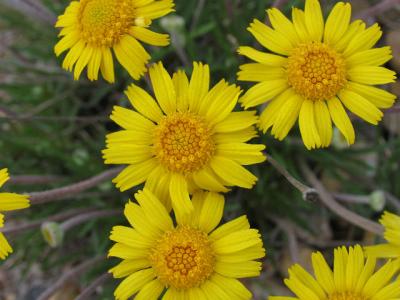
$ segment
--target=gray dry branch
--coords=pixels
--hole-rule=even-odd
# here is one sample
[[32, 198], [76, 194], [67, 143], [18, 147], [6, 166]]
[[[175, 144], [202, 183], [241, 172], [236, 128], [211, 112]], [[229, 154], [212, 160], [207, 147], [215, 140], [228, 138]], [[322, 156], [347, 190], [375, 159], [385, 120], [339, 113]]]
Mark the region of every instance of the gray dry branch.
[[119, 173], [122, 169], [122, 167], [117, 167], [106, 171], [95, 176], [80, 182], [63, 187], [41, 192], [34, 192], [29, 194], [31, 203], [31, 205], [36, 205], [51, 202], [53, 201], [62, 200], [80, 193], [84, 191], [94, 187], [105, 181], [110, 179]]

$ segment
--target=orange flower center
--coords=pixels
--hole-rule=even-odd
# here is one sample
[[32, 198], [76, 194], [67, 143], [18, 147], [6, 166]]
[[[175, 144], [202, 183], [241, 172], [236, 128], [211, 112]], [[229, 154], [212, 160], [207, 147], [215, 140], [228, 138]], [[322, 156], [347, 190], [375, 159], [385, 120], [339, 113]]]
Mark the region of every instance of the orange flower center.
[[170, 231], [166, 232], [151, 252], [149, 259], [159, 280], [168, 287], [171, 286], [177, 289], [185, 289], [195, 287], [200, 285], [211, 276], [214, 270], [215, 259], [211, 244], [206, 233], [196, 229], [191, 228], [187, 226], [182, 226]]
[[302, 44], [293, 50], [288, 59], [287, 71], [288, 81], [289, 85], [300, 95], [307, 99], [314, 100], [328, 100], [332, 98], [343, 88], [346, 83], [346, 70], [345, 61], [343, 57], [333, 49], [326, 45], [321, 43], [310, 43], [306, 44]]
[[160, 122], [155, 132], [154, 148], [156, 156], [165, 167], [171, 171], [185, 174], [197, 171], [203, 167], [210, 159], [214, 153], [215, 149], [215, 145], [212, 136], [211, 130], [203, 118], [188, 112], [182, 113], [179, 112], [172, 115], [166, 116]]
[[89, 44], [95, 46], [105, 46], [110, 47], [119, 42], [120, 38], [128, 32], [134, 22], [134, 9], [131, 1], [127, 0], [81, 0], [80, 11], [78, 17], [82, 39]]

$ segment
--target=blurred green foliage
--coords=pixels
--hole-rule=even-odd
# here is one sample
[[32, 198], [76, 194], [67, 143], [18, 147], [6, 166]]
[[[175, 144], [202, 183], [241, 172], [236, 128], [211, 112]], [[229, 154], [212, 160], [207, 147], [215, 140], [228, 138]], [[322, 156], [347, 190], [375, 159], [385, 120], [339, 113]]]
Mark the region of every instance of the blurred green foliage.
[[[13, 191], [23, 192], [43, 190], [88, 178], [107, 169], [101, 158], [105, 134], [118, 128], [107, 119], [114, 105], [129, 106], [123, 94], [125, 87], [132, 82], [125, 71], [117, 67], [117, 84], [110, 85], [102, 81], [90, 82], [82, 75], [80, 81], [73, 81], [72, 76], [60, 68], [62, 58], [56, 58], [52, 49], [57, 40], [58, 30], [46, 23], [27, 16], [0, 4], [0, 149], [1, 167], [8, 167], [12, 175], [30, 174], [45, 175], [53, 174], [63, 176], [63, 180], [54, 184], [35, 186], [12, 186]], [[293, 129], [289, 137], [281, 143], [263, 134], [258, 140], [267, 145], [267, 152], [287, 168], [291, 174], [304, 182], [298, 166], [298, 160], [306, 161], [316, 168], [318, 174], [330, 188], [356, 194], [368, 194], [378, 187], [400, 197], [400, 138], [388, 132], [383, 126], [375, 127], [356, 121], [357, 143], [353, 148], [307, 151], [300, 141], [298, 129]], [[162, 60], [171, 72], [183, 66], [190, 72], [192, 61], [203, 61], [210, 65], [213, 84], [224, 78], [234, 83], [239, 64], [247, 60], [235, 54], [238, 45], [257, 45], [246, 29], [249, 23], [255, 18], [265, 20], [265, 8], [269, 7], [272, 1], [262, 0], [227, 0], [205, 1], [203, 7], [198, 6], [201, 1], [193, 0], [178, 1], [176, 3], [176, 14], [185, 19], [184, 51], [189, 64], [184, 66], [185, 62], [172, 45], [164, 48], [150, 48], [154, 61]], [[227, 195], [227, 219], [247, 213], [252, 225], [261, 229], [271, 264], [278, 264], [286, 238], [283, 232], [271, 237], [270, 233], [276, 226], [268, 216], [277, 216], [288, 218], [318, 237], [318, 228], [314, 228], [310, 222], [310, 216], [324, 214], [328, 216], [332, 222], [336, 222], [336, 217], [326, 213], [320, 205], [303, 201], [301, 194], [296, 190], [266, 162], [251, 169], [260, 177], [257, 185], [252, 191], [236, 190]], [[67, 234], [63, 247], [50, 250], [45, 244], [38, 230], [21, 234], [13, 243], [17, 250], [15, 263], [24, 262], [24, 271], [28, 272], [30, 265], [38, 261], [49, 276], [59, 274], [64, 265], [77, 263], [98, 254], [105, 253], [111, 244], [108, 239], [109, 231], [113, 225], [124, 222], [122, 217], [112, 217], [86, 223], [77, 227]], [[79, 198], [35, 207], [17, 215], [24, 221], [45, 219], [51, 215], [79, 207], [94, 208], [121, 208], [133, 191], [121, 195], [109, 182]], [[61, 14], [70, 1], [65, 0], [53, 1], [43, 1], [54, 15]], [[376, 218], [377, 214], [367, 206], [350, 207], [366, 217]], [[84, 276], [87, 283], [110, 266], [103, 266]], [[109, 299], [116, 282], [110, 282], [101, 299]], [[300, 1], [288, 1], [286, 12], [291, 5], [301, 6]], [[166, 31], [156, 22], [152, 26], [159, 32]], [[250, 85], [238, 83], [246, 89]], [[146, 86], [143, 80], [137, 84]]]

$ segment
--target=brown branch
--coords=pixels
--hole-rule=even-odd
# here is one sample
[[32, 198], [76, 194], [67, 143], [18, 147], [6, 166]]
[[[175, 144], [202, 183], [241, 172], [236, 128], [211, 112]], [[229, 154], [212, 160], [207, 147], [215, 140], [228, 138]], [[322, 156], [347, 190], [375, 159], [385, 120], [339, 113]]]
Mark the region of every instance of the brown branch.
[[377, 4], [376, 5], [362, 11], [358, 14], [357, 14], [355, 18], [360, 19], [364, 19], [376, 16], [392, 8], [396, 5], [400, 5], [400, 0], [384, 0], [382, 1], [381, 1]]
[[8, 184], [19, 185], [33, 185], [48, 184], [52, 183], [57, 182], [63, 179], [63, 177], [55, 175], [21, 175], [19, 176], [11, 176], [10, 180], [6, 183]]
[[112, 216], [122, 214], [122, 210], [118, 209], [114, 209], [116, 210], [102, 210], [94, 211], [87, 213], [83, 213], [75, 216], [67, 220], [61, 224], [61, 228], [62, 228], [64, 232], [82, 223], [89, 221], [93, 219]]
[[283, 6], [287, 4], [288, 0], [275, 0], [272, 6], [279, 9], [283, 7]]
[[34, 221], [29, 223], [22, 224], [14, 226], [7, 226], [3, 228], [0, 228], [0, 232], [4, 233], [5, 234], [18, 234], [22, 232], [40, 227], [44, 222], [59, 222], [74, 216], [81, 213], [87, 213], [92, 211], [94, 209], [90, 208], [85, 208], [83, 209], [76, 209], [54, 215], [53, 215], [46, 217], [46, 219]]
[[267, 157], [267, 161], [282, 175], [297, 189], [302, 193], [304, 201], [305, 200], [311, 201], [313, 202], [317, 200], [318, 198], [318, 194], [316, 190], [310, 187], [309, 187], [302, 183], [291, 175], [283, 166], [278, 163], [275, 159], [268, 155]]
[[288, 220], [273, 216], [268, 216], [287, 234], [289, 252], [293, 263], [301, 263], [299, 255], [299, 247], [295, 229], [294, 225], [289, 221]]
[[300, 161], [301, 169], [304, 175], [307, 179], [314, 187], [317, 191], [319, 196], [320, 201], [328, 208], [336, 214], [346, 220], [350, 223], [370, 232], [380, 235], [384, 234], [383, 233], [383, 227], [379, 224], [363, 217], [355, 213], [340, 205], [333, 197], [325, 188], [310, 169], [304, 162]]
[[95, 265], [100, 262], [105, 260], [106, 256], [102, 255], [88, 260], [74, 268], [63, 275], [53, 284], [40, 295], [37, 299], [38, 300], [49, 300], [52, 295], [69, 281], [75, 279], [92, 268]]
[[18, 11], [22, 14], [35, 21], [38, 20], [46, 24], [50, 25], [54, 25], [56, 21], [56, 15], [49, 10], [42, 4], [37, 1], [27, 0], [3, 0], [3, 4]]
[[94, 187], [103, 182], [112, 178], [122, 170], [122, 167], [117, 167], [85, 180], [80, 182], [63, 187], [41, 192], [34, 192], [29, 194], [31, 203], [31, 205], [35, 205], [64, 199], [75, 195], [81, 192], [89, 189]]
[[104, 273], [93, 281], [90, 285], [83, 290], [74, 300], [87, 300], [95, 291], [99, 286], [101, 286], [107, 281], [112, 278], [111, 274], [107, 272], [108, 273]]

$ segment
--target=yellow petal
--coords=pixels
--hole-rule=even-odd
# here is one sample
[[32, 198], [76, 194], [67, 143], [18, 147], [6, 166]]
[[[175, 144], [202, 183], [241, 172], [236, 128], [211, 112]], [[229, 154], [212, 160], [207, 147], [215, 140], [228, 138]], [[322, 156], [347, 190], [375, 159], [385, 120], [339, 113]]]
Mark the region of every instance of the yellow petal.
[[378, 66], [382, 65], [388, 61], [392, 58], [392, 53], [391, 48], [387, 46], [388, 47], [377, 48], [361, 51], [362, 52], [357, 52], [346, 59], [346, 67], [352, 68], [360, 65], [369, 66]]
[[302, 138], [305, 145], [309, 150], [312, 149], [321, 147], [321, 140], [317, 128], [315, 120], [314, 105], [312, 100], [305, 100], [302, 105], [299, 116], [299, 125]]
[[367, 50], [373, 47], [380, 38], [382, 34], [382, 32], [378, 24], [374, 24], [374, 25], [359, 33], [358, 33], [350, 40], [348, 45], [342, 54], [346, 57], [348, 57], [359, 51]]
[[355, 134], [354, 129], [350, 120], [339, 99], [335, 97], [330, 100], [327, 101], [328, 106], [329, 110], [332, 120], [338, 129], [339, 129], [350, 145], [354, 143], [355, 139]]
[[260, 163], [266, 160], [266, 158], [262, 152], [265, 148], [265, 145], [250, 144], [244, 143], [229, 143], [225, 144], [221, 144], [217, 145], [216, 150], [216, 155], [230, 159], [231, 159], [242, 165], [249, 165], [253, 164]]
[[30, 203], [27, 195], [21, 195], [13, 193], [0, 193], [0, 211], [8, 211], [24, 209], [30, 207]]
[[161, 62], [153, 65], [149, 68], [149, 73], [153, 88], [154, 93], [157, 100], [162, 110], [167, 114], [171, 114], [176, 112], [176, 95], [174, 86], [171, 77], [165, 69]]
[[0, 232], [0, 259], [4, 260], [9, 254], [13, 252], [13, 251], [10, 245], [3, 234], [3, 233]]
[[275, 8], [272, 8], [267, 10], [268, 15], [271, 23], [274, 29], [278, 32], [284, 35], [294, 44], [296, 44], [300, 42], [300, 40], [295, 29], [293, 24], [281, 11]]
[[356, 66], [348, 70], [348, 78], [353, 81], [358, 83], [365, 84], [369, 85], [384, 84], [395, 82], [396, 78], [396, 73], [390, 70], [383, 67], [369, 66]]
[[157, 300], [163, 291], [164, 290], [164, 286], [158, 279], [152, 280], [154, 281], [149, 282], [145, 285], [143, 287], [139, 292], [134, 299], [137, 300]]
[[144, 182], [147, 178], [150, 173], [154, 168], [158, 166], [157, 160], [153, 158], [148, 160], [134, 165], [130, 165], [123, 170], [117, 177], [113, 179], [113, 183], [115, 183], [117, 188], [119, 188], [122, 192], [129, 189]]
[[249, 89], [239, 100], [239, 101], [245, 109], [256, 106], [271, 100], [284, 91], [289, 87], [286, 79], [278, 79], [276, 80], [270, 80], [263, 82], [258, 83]]
[[114, 83], [115, 80], [114, 67], [113, 59], [111, 51], [109, 48], [103, 47], [102, 50], [102, 56], [100, 68], [102, 75], [106, 81], [111, 82], [109, 83]]
[[178, 111], [187, 111], [188, 109], [189, 104], [188, 100], [189, 86], [189, 82], [187, 77], [184, 71], [183, 70], [179, 70], [173, 74], [172, 80], [175, 88], [177, 100], [177, 107]]
[[313, 41], [317, 41], [318, 42], [322, 40], [322, 38], [324, 30], [324, 21], [320, 4], [318, 0], [306, 0], [304, 12], [305, 14], [305, 23], [308, 31]]
[[224, 158], [225, 157], [214, 156], [210, 162], [211, 167], [215, 172], [218, 176], [222, 178], [233, 186], [237, 186], [249, 189], [254, 185], [257, 179], [254, 175], [244, 168], [239, 164], [230, 159]]
[[377, 125], [382, 118], [383, 114], [379, 109], [370, 102], [361, 96], [351, 91], [343, 89], [339, 94], [339, 98], [348, 109], [352, 112], [371, 124]]
[[8, 169], [5, 168], [0, 170], [0, 186], [1, 188], [4, 184], [4, 183], [8, 181], [9, 179]]
[[328, 107], [327, 106], [325, 101], [314, 101], [314, 105], [315, 123], [316, 123], [318, 132], [321, 139], [321, 146], [323, 147], [327, 147], [330, 145], [332, 137], [332, 123]]
[[194, 62], [193, 65], [193, 70], [189, 85], [189, 89], [188, 93], [189, 99], [189, 107], [191, 111], [196, 113], [199, 110], [204, 97], [207, 95], [209, 89], [210, 79], [210, 75], [209, 66], [205, 64]]
[[281, 67], [286, 63], [287, 59], [288, 58], [280, 56], [260, 51], [259, 51], [251, 47], [245, 46], [241, 46], [243, 47], [239, 47], [238, 52], [241, 55], [243, 55], [259, 63], [263, 64], [267, 66], [276, 67]]
[[170, 195], [172, 202], [172, 206], [176, 215], [180, 216], [184, 216], [192, 213], [193, 209], [193, 205], [190, 199], [187, 182], [184, 176], [176, 173], [173, 173], [170, 180], [169, 191], [170, 189]]
[[199, 228], [205, 232], [208, 233], [216, 228], [220, 222], [223, 214], [224, 206], [225, 201], [223, 196], [221, 194], [209, 192], [207, 193], [203, 203], [200, 215], [199, 222]]
[[333, 8], [328, 17], [325, 25], [324, 42], [329, 45], [333, 45], [339, 41], [343, 36], [346, 32], [348, 30], [351, 17], [351, 7], [350, 3], [338, 2]]
[[237, 74], [238, 80], [241, 81], [259, 82], [275, 80], [284, 79], [286, 75], [286, 71], [280, 67], [265, 67], [264, 65], [257, 63], [251, 63], [247, 64], [240, 65], [240, 70]]
[[301, 107], [304, 100], [303, 98], [296, 94], [291, 94], [286, 100], [286, 101], [281, 108], [275, 117], [273, 126], [271, 132], [273, 136], [280, 140], [282, 140], [286, 137], [290, 130], [294, 125], [298, 118]]
[[146, 69], [146, 65], [150, 59], [150, 56], [143, 47], [133, 36], [126, 35], [121, 38], [120, 42], [114, 45], [113, 48], [116, 56], [118, 60], [121, 64], [128, 72], [133, 79], [137, 80], [145, 73]]
[[139, 291], [144, 286], [149, 282], [153, 280], [155, 276], [153, 269], [149, 267], [149, 269], [142, 270], [134, 273], [123, 280], [115, 290], [114, 295], [117, 300], [123, 300], [127, 299]]
[[137, 26], [132, 26], [129, 32], [132, 36], [141, 41], [148, 44], [156, 46], [165, 46], [169, 45], [169, 35], [167, 34], [163, 34], [157, 33], [143, 27]]
[[250, 25], [247, 29], [256, 39], [259, 43], [265, 47], [273, 52], [283, 55], [289, 55], [290, 51], [293, 47], [292, 43], [286, 36], [279, 32], [273, 29], [261, 22], [255, 19]]

